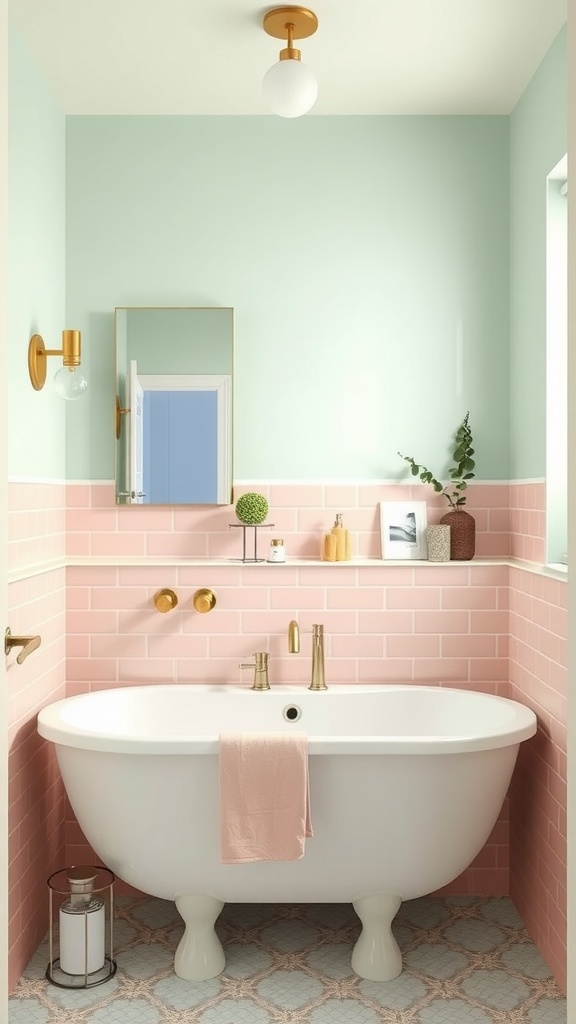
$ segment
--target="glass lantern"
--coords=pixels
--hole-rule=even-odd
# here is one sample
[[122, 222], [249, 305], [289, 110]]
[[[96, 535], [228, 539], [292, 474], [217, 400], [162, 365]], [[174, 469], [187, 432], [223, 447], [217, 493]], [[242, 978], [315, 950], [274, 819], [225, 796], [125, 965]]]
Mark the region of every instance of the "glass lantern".
[[113, 957], [113, 894], [114, 874], [106, 868], [94, 866], [72, 866], [56, 872], [48, 878], [49, 898], [49, 962], [46, 972], [47, 980], [62, 988], [89, 988], [109, 980], [116, 972], [116, 963]]

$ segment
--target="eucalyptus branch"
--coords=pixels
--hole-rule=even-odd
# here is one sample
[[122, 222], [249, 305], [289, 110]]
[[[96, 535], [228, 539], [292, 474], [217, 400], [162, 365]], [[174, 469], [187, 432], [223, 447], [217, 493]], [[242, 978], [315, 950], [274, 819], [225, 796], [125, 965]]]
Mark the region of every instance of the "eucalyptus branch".
[[473, 458], [474, 453], [472, 433], [469, 424], [469, 412], [467, 412], [455, 435], [455, 447], [452, 455], [455, 465], [450, 468], [449, 473], [451, 482], [446, 486], [436, 478], [428, 468], [416, 462], [413, 457], [404, 455], [400, 452], [396, 453], [410, 466], [412, 476], [418, 476], [421, 481], [432, 486], [435, 492], [443, 495], [447, 500], [452, 508], [462, 507], [466, 502], [466, 497], [463, 493], [468, 485], [468, 480], [474, 478], [475, 462]]

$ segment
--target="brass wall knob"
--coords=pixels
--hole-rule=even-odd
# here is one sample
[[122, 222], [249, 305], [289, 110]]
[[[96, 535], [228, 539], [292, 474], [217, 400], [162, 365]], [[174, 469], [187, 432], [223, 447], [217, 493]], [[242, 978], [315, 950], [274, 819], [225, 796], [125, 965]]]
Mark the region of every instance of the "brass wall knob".
[[201, 588], [194, 593], [193, 600], [193, 605], [196, 610], [201, 613], [206, 613], [211, 611], [216, 605], [216, 596], [213, 591], [207, 588]]
[[171, 589], [167, 588], [163, 588], [156, 593], [154, 597], [154, 604], [157, 610], [162, 613], [165, 613], [175, 609], [178, 604], [178, 598], [175, 592]]

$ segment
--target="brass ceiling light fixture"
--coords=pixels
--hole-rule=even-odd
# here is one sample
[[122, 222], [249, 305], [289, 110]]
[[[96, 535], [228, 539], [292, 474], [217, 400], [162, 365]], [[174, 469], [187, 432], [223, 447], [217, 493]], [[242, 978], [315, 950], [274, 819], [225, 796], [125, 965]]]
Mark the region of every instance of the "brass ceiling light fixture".
[[265, 101], [272, 111], [281, 117], [294, 118], [307, 113], [314, 105], [318, 92], [318, 85], [314, 74], [301, 60], [301, 52], [292, 45], [294, 40], [308, 37], [315, 33], [318, 26], [318, 17], [310, 10], [304, 7], [286, 6], [272, 9], [265, 14], [263, 21], [264, 30], [274, 38], [286, 39], [288, 45], [279, 53], [279, 61], [268, 70], [263, 81], [263, 93]]
[[41, 335], [35, 334], [31, 337], [28, 348], [28, 368], [31, 383], [34, 389], [38, 391], [43, 389], [46, 380], [47, 368], [47, 357], [54, 355], [62, 356], [63, 365], [56, 374], [54, 380], [56, 390], [60, 397], [66, 400], [75, 400], [80, 397], [88, 385], [88, 381], [84, 375], [78, 368], [81, 362], [81, 332], [77, 330], [62, 330], [62, 349], [46, 349], [44, 341]]

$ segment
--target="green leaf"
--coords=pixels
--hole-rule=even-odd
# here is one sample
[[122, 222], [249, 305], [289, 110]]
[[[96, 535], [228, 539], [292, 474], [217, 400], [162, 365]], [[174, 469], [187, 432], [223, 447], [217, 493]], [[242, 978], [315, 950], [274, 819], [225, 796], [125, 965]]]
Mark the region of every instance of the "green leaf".
[[475, 467], [475, 462], [474, 460], [470, 458], [466, 458], [464, 462], [464, 468], [467, 472], [471, 472]]
[[419, 471], [418, 465], [412, 464], [411, 469], [411, 473], [413, 476], [417, 476]]
[[435, 480], [433, 482], [433, 487], [435, 492], [440, 493], [443, 491], [443, 487], [441, 483]]

